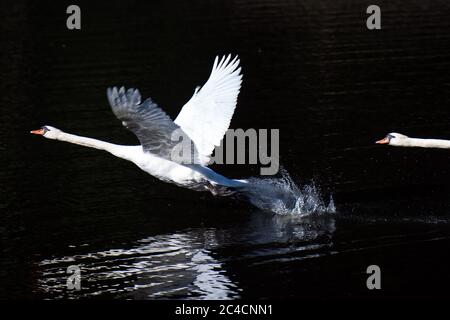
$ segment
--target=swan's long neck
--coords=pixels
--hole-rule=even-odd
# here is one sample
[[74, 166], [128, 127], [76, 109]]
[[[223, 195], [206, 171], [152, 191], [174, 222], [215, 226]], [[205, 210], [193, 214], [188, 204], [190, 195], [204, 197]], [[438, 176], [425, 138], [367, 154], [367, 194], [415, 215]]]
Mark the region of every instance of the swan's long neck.
[[425, 139], [413, 138], [409, 138], [404, 141], [403, 140], [401, 146], [410, 147], [434, 148], [437, 148], [450, 149], [450, 140], [434, 139]]
[[125, 151], [126, 146], [118, 145], [106, 142], [91, 138], [79, 136], [61, 131], [56, 135], [53, 139], [67, 142], [83, 146], [97, 149], [106, 151], [118, 157], [127, 158]]

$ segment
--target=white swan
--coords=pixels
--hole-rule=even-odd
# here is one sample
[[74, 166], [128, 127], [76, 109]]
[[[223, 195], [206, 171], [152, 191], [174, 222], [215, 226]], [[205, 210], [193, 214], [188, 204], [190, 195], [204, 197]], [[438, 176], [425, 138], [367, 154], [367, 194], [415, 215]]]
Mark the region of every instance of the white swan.
[[[50, 126], [45, 126], [30, 132], [51, 139], [58, 140], [107, 151], [115, 156], [131, 161], [143, 170], [161, 180], [196, 190], [208, 190], [215, 194], [230, 191], [227, 189], [244, 186], [248, 183], [244, 180], [229, 179], [206, 167], [214, 148], [219, 145], [229, 125], [236, 106], [242, 80], [241, 70], [237, 55], [232, 61], [230, 56], [220, 59], [216, 57], [209, 79], [201, 89], [197, 87], [191, 99], [185, 104], [177, 117], [174, 121], [149, 98], [141, 103], [141, 96], [138, 90], [113, 87], [107, 90], [107, 96], [113, 112], [126, 128], [133, 132], [139, 140], [141, 145], [135, 146], [118, 145], [67, 133]], [[180, 158], [173, 156], [179, 143], [179, 139], [173, 140], [180, 136], [189, 138], [193, 143], [193, 156], [188, 155]]]
[[437, 148], [450, 149], [450, 140], [434, 139], [429, 139], [411, 138], [405, 135], [397, 133], [389, 133], [386, 137], [382, 139], [375, 142], [377, 144], [385, 144], [393, 146], [406, 147], [412, 147], [433, 148]]

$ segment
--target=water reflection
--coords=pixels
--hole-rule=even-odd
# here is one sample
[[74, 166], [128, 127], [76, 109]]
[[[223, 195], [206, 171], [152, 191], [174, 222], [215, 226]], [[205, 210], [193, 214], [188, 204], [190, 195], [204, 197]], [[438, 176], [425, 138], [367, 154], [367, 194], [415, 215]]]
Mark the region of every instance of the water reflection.
[[[325, 249], [332, 247], [332, 236], [335, 229], [334, 218], [329, 215], [298, 218], [293, 216], [271, 216], [261, 212], [256, 212], [250, 216], [247, 224], [229, 229], [201, 228], [163, 235], [151, 236], [134, 242], [121, 248], [112, 248], [70, 256], [56, 257], [39, 261], [38, 266], [40, 273], [38, 284], [39, 291], [52, 298], [68, 298], [106, 296], [137, 299], [231, 299], [240, 297], [239, 281], [230, 278], [230, 268], [228, 264], [233, 261], [245, 260], [246, 265], [263, 263], [275, 260], [282, 262], [287, 260], [308, 258], [323, 254]], [[82, 290], [78, 292], [66, 290], [67, 270], [68, 265], [77, 265], [81, 267]], [[90, 247], [80, 245], [77, 249], [83, 250]]]
[[279, 242], [306, 241], [312, 241], [322, 236], [331, 237], [331, 236], [335, 230], [335, 221], [334, 214], [326, 213], [318, 213], [307, 216], [289, 215], [272, 215], [254, 214], [249, 225], [254, 232], [252, 242], [255, 243], [261, 242], [265, 243], [274, 241]]
[[[43, 270], [39, 287], [47, 293], [55, 297], [118, 294], [125, 297], [141, 299], [150, 298], [187, 298], [192, 297], [210, 299], [228, 299], [238, 297], [236, 287], [227, 277], [224, 273], [220, 263], [211, 256], [209, 248], [215, 246], [214, 231], [207, 229], [190, 231], [165, 235], [160, 235], [141, 239], [127, 248], [117, 248], [71, 256], [61, 257], [41, 261], [39, 265]], [[79, 293], [66, 291], [66, 276], [65, 272], [67, 266], [73, 264], [79, 265], [82, 273], [82, 289]]]
[[317, 214], [303, 217], [292, 215], [271, 215], [253, 214], [249, 223], [243, 230], [237, 231], [240, 233], [234, 235], [234, 244], [240, 246], [238, 255], [229, 252], [233, 259], [241, 260], [246, 265], [250, 266], [274, 262], [285, 262], [322, 256], [331, 253], [333, 246], [333, 236], [336, 229], [335, 224], [335, 218], [333, 214]]

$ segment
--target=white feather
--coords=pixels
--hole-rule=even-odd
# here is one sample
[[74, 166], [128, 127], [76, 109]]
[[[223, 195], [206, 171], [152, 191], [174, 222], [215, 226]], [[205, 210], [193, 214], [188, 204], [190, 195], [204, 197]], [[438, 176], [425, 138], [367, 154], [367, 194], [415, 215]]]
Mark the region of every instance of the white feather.
[[237, 56], [231, 61], [231, 54], [226, 57], [224, 56], [219, 62], [219, 57], [216, 57], [214, 63], [209, 79], [200, 90], [196, 89], [191, 99], [185, 104], [174, 122], [181, 127], [184, 132], [192, 139], [198, 151], [202, 165], [206, 165], [215, 147], [220, 145], [221, 140], [228, 129], [237, 103], [237, 99], [240, 89], [242, 80], [241, 69], [239, 66], [240, 61]]

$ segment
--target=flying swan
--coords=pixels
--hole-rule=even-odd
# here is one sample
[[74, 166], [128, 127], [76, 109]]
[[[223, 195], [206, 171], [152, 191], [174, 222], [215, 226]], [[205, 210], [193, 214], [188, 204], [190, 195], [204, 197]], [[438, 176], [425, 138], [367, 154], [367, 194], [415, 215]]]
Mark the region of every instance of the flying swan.
[[[107, 151], [113, 155], [132, 162], [144, 171], [163, 181], [199, 191], [209, 191], [215, 195], [247, 185], [247, 180], [229, 179], [215, 172], [207, 167], [211, 155], [215, 147], [219, 145], [230, 124], [235, 109], [242, 80], [240, 61], [237, 56], [233, 59], [229, 56], [220, 58], [216, 57], [208, 80], [201, 89], [197, 87], [192, 97], [183, 107], [174, 121], [149, 98], [141, 102], [141, 95], [137, 89], [113, 88], [107, 88], [107, 96], [113, 112], [126, 128], [133, 132], [139, 140], [140, 145], [134, 146], [119, 145], [63, 132], [56, 128], [47, 125], [30, 132], [51, 139], [58, 140]], [[177, 149], [180, 144], [179, 137], [187, 137], [194, 152], [184, 154]]]
[[450, 149], [450, 140], [434, 139], [429, 139], [411, 138], [405, 135], [397, 133], [388, 133], [386, 137], [382, 139], [375, 142], [377, 144], [385, 144], [393, 146], [404, 147], [414, 147], [431, 148], [435, 148]]

